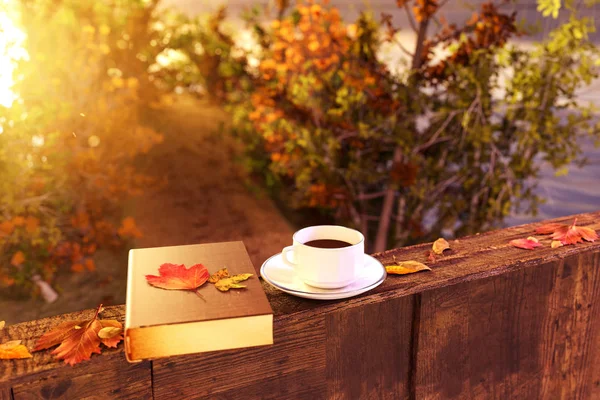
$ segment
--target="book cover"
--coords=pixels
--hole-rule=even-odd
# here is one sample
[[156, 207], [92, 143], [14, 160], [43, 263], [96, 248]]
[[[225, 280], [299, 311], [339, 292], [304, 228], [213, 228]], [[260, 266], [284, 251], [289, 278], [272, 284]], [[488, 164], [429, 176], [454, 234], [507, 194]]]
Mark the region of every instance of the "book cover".
[[[272, 310], [242, 241], [205, 244], [137, 249], [130, 250], [129, 255], [125, 329], [125, 347], [127, 360], [131, 362], [176, 355], [273, 344]], [[203, 298], [189, 290], [167, 290], [154, 287], [147, 283], [145, 275], [157, 275], [159, 267], [164, 263], [183, 264], [187, 267], [197, 264], [203, 264], [211, 274], [226, 266], [231, 275], [249, 273], [256, 274], [242, 283], [247, 287], [221, 292], [208, 282], [201, 286], [198, 292]]]

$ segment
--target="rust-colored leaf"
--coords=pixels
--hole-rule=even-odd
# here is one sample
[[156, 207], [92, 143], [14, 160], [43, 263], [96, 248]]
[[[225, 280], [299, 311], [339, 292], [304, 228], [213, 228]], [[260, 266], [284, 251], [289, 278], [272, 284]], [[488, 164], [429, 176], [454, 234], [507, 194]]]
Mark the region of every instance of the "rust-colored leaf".
[[35, 233], [39, 228], [40, 220], [37, 218], [32, 216], [28, 216], [25, 221], [26, 231], [31, 234]]
[[[187, 269], [184, 264], [176, 265], [178, 264], [164, 263], [159, 268], [159, 276], [150, 275], [146, 275], [147, 282], [151, 285], [159, 288], [171, 290], [190, 290], [194, 291], [205, 283], [209, 278], [209, 271], [201, 264], [196, 264]], [[201, 295], [197, 292], [196, 292], [199, 296]]]
[[551, 238], [555, 241], [559, 241], [564, 245], [574, 244], [583, 242], [584, 240], [592, 242], [598, 239], [599, 237], [595, 230], [585, 227], [576, 226], [577, 219], [575, 219], [572, 225], [569, 225], [557, 223], [552, 223], [544, 225], [536, 229], [536, 233], [545, 234], [551, 234]]
[[31, 358], [32, 356], [24, 345], [21, 344], [21, 340], [14, 340], [0, 345], [0, 359], [18, 359]]
[[385, 267], [388, 274], [397, 274], [399, 275], [410, 274], [422, 271], [429, 271], [432, 269], [422, 263], [415, 261], [401, 261], [391, 265], [386, 265]]
[[428, 261], [432, 262], [433, 264], [436, 260], [436, 256], [434, 252], [435, 251], [429, 251], [428, 254]]
[[39, 338], [34, 351], [44, 350], [54, 346], [59, 345], [52, 353], [58, 359], [62, 359], [68, 364], [73, 365], [85, 360], [89, 360], [92, 354], [101, 354], [100, 343], [108, 347], [115, 347], [123, 338], [121, 332], [110, 337], [102, 338], [98, 334], [106, 327], [122, 329], [121, 323], [115, 320], [102, 320], [98, 319], [99, 313], [103, 311], [101, 304], [91, 320], [81, 320], [69, 321], [62, 323]]
[[224, 292], [230, 289], [241, 289], [246, 287], [245, 285], [241, 285], [238, 283], [249, 279], [254, 274], [247, 273], [243, 274], [234, 275], [226, 278], [221, 278], [215, 283], [215, 287], [220, 291]]
[[538, 234], [542, 234], [542, 235], [554, 233], [556, 230], [565, 225], [558, 223], [549, 223], [544, 225], [543, 225], [535, 229], [535, 233]]
[[11, 265], [15, 266], [16, 267], [20, 266], [25, 260], [25, 256], [23, 252], [22, 251], [18, 251], [14, 253], [11, 259]]
[[508, 243], [515, 247], [523, 249], [532, 250], [535, 248], [543, 246], [539, 242], [535, 237], [529, 237], [526, 239], [518, 239], [512, 240]]
[[585, 241], [583, 240], [592, 242], [598, 239], [598, 235], [593, 229], [585, 227], [580, 227], [576, 225], [577, 220], [576, 218], [571, 226], [564, 225], [555, 230], [552, 235], [552, 239], [561, 241], [565, 245], [574, 244], [579, 243]]
[[443, 238], [438, 238], [433, 244], [432, 248], [434, 253], [439, 255], [443, 254], [444, 250], [450, 249], [450, 246], [448, 242]]

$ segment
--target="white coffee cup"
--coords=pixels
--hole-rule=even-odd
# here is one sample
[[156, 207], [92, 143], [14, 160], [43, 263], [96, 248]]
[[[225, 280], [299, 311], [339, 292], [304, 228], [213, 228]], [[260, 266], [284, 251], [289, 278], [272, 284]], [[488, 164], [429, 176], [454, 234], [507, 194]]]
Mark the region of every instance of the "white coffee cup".
[[[364, 259], [364, 237], [359, 231], [342, 226], [328, 225], [306, 227], [293, 234], [293, 245], [285, 247], [282, 251], [282, 257], [284, 262], [295, 269], [299, 277], [308, 285], [320, 288], [331, 289], [343, 287], [355, 281], [358, 269], [363, 267]], [[348, 243], [347, 247], [327, 248], [310, 246], [305, 243], [315, 240], [328, 240], [326, 239], [342, 241]], [[287, 257], [291, 253], [293, 260]]]

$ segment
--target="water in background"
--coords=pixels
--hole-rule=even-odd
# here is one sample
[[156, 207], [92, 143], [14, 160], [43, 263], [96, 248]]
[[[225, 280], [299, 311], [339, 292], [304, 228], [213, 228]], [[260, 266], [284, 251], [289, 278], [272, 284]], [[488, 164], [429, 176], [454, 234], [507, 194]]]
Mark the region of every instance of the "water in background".
[[[540, 206], [538, 216], [526, 215], [515, 213], [506, 219], [506, 225], [510, 226], [573, 214], [600, 210], [600, 149], [591, 142], [586, 141], [582, 146], [588, 162], [584, 167], [570, 166], [568, 175], [557, 177], [551, 167], [544, 163], [541, 167], [540, 179], [536, 191], [546, 202]], [[354, 21], [366, 3], [376, 17], [380, 16], [382, 12], [391, 14], [396, 26], [409, 27], [404, 11], [397, 8], [393, 0], [372, 0], [367, 2], [359, 0], [331, 0], [330, 4], [339, 8], [345, 21]], [[240, 0], [213, 2], [194, 0], [163, 0], [165, 5], [174, 7], [191, 15], [208, 12], [223, 4], [227, 5], [232, 18], [238, 16], [241, 10], [249, 6], [271, 4], [275, 2], [264, 1]], [[517, 11], [518, 18], [530, 24], [537, 23], [540, 28], [539, 34], [528, 40], [539, 40], [557, 25], [568, 20], [567, 14], [561, 14], [557, 20], [542, 18], [536, 10], [536, 0], [522, 1], [507, 6]], [[478, 4], [484, 0], [451, 0], [445, 5], [446, 19], [459, 24], [469, 18], [472, 12], [465, 4]], [[579, 96], [582, 101], [592, 102], [600, 106], [600, 80], [596, 80], [592, 85], [582, 90]], [[600, 4], [588, 11], [588, 15], [594, 17], [596, 21], [600, 21]], [[413, 47], [414, 35], [408, 32], [402, 40], [409, 49]], [[600, 30], [593, 35], [593, 40], [600, 44]], [[394, 63], [393, 53], [387, 61]]]

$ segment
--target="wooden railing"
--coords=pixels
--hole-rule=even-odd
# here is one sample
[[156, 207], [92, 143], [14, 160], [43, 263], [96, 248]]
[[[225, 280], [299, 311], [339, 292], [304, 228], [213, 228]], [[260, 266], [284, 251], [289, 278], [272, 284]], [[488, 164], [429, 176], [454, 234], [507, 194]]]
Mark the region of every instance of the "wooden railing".
[[[600, 399], [600, 241], [552, 249], [547, 246], [530, 251], [509, 247], [510, 239], [530, 236], [537, 224], [529, 224], [451, 241], [452, 252], [431, 264], [433, 271], [406, 276], [391, 276], [377, 289], [358, 297], [340, 301], [322, 302], [298, 299], [265, 287], [275, 315], [273, 346], [183, 356], [134, 364], [127, 364], [121, 346], [73, 367], [56, 362], [47, 351], [35, 353], [31, 360], [0, 361], [0, 399], [144, 399], [385, 399]], [[0, 331], [0, 342], [21, 338], [30, 349], [41, 334], [62, 321], [92, 315], [92, 309], [82, 312], [14, 325]], [[426, 261], [429, 244], [387, 251], [376, 256], [384, 262], [393, 259]], [[578, 224], [600, 229], [599, 213], [578, 215]], [[115, 306], [105, 310], [105, 318], [124, 319], [124, 306]], [[571, 217], [555, 221], [572, 222]]]

